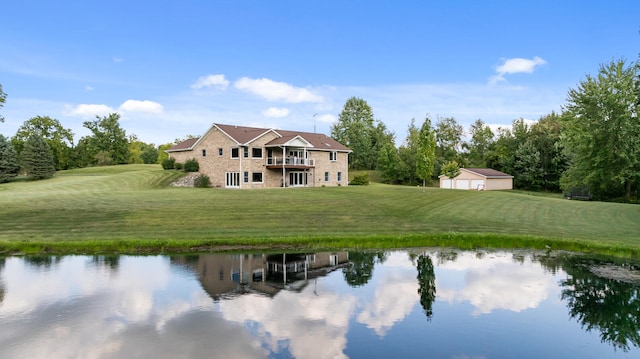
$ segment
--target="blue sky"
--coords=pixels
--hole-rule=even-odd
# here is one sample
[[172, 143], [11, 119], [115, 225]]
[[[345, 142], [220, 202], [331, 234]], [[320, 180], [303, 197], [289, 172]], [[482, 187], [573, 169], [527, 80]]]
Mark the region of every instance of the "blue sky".
[[121, 114], [121, 127], [145, 142], [159, 144], [190, 135], [200, 135], [214, 123], [233, 124], [330, 133], [331, 125], [337, 118], [346, 100], [353, 95], [365, 99], [373, 109], [375, 118], [384, 122], [401, 143], [412, 118], [420, 125], [427, 113], [435, 122], [438, 117], [454, 117], [467, 129], [478, 117], [490, 125], [508, 127], [515, 118], [534, 120], [552, 111], [560, 111], [569, 89], [574, 87], [588, 74], [596, 74], [600, 64], [616, 59], [637, 60], [640, 49], [640, 2], [636, 1], [358, 1], [336, 0], [310, 1], [164, 1], [160, 0], [54, 1], [9, 0], [0, 7], [0, 83], [8, 97], [0, 112], [5, 118], [0, 133], [12, 137], [23, 122], [34, 116], [51, 116], [75, 132], [75, 142], [88, 133], [81, 123], [115, 111]]

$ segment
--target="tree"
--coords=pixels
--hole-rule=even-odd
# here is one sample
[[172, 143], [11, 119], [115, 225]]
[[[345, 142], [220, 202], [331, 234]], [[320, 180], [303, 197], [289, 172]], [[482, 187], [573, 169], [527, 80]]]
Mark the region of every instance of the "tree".
[[49, 146], [45, 140], [39, 136], [33, 135], [28, 138], [20, 155], [20, 160], [21, 166], [25, 173], [33, 179], [42, 179], [51, 178], [55, 172], [54, 161]]
[[560, 191], [560, 180], [562, 173], [567, 169], [568, 160], [561, 139], [561, 127], [560, 116], [554, 112], [541, 117], [530, 129], [528, 139], [539, 154], [540, 177], [538, 181], [542, 190], [553, 191]]
[[454, 117], [446, 117], [444, 118], [438, 118], [435, 126], [436, 148], [436, 158], [435, 173], [440, 173], [442, 165], [450, 161], [459, 160], [459, 152], [461, 148], [464, 131], [463, 126], [458, 123]]
[[102, 156], [106, 153], [113, 164], [124, 164], [128, 162], [129, 158], [129, 152], [128, 141], [125, 130], [119, 126], [120, 115], [116, 113], [112, 113], [107, 116], [101, 118], [97, 115], [95, 121], [84, 121], [83, 126], [91, 131], [93, 135], [81, 138], [82, 146], [86, 152], [85, 161], [91, 161], [87, 164], [96, 164], [96, 155], [103, 152]]
[[443, 165], [441, 169], [441, 174], [442, 174], [448, 177], [451, 181], [450, 180], [451, 186], [452, 189], [453, 185], [453, 179], [458, 176], [459, 176], [461, 172], [459, 164], [455, 161], [450, 161]]
[[640, 100], [636, 86], [640, 71], [638, 64], [627, 65], [623, 59], [601, 65], [597, 77], [587, 76], [576, 88], [569, 91], [567, 102], [562, 116], [564, 143], [571, 156], [571, 162], [567, 171], [563, 177], [562, 184], [563, 189], [567, 190], [575, 186], [588, 186], [594, 194], [603, 198], [610, 198], [623, 195], [626, 201], [631, 199], [632, 188], [637, 187], [640, 176], [640, 125], [638, 109]]
[[400, 157], [397, 149], [393, 143], [386, 143], [382, 148], [379, 154], [377, 168], [378, 172], [379, 170], [382, 178], [385, 183], [390, 183], [397, 182], [400, 177]]
[[407, 131], [407, 135], [403, 143], [399, 148], [398, 153], [400, 158], [399, 179], [403, 182], [410, 184], [414, 184], [416, 173], [417, 155], [419, 143], [419, 137], [420, 135], [419, 130], [415, 125], [415, 119], [412, 119]]
[[[1, 83], [0, 86], [0, 107], [1, 109], [4, 105], [6, 98], [7, 94], [3, 92]], [[0, 123], [4, 122], [4, 118], [1, 114], [0, 117]]]
[[53, 119], [47, 116], [36, 116], [24, 122], [12, 139], [12, 143], [17, 152], [21, 153], [25, 143], [29, 137], [34, 135], [43, 138], [50, 147], [54, 162], [54, 166], [57, 170], [68, 169], [72, 164], [71, 154], [73, 145], [73, 132], [69, 129], [65, 129], [57, 119]]
[[[353, 152], [349, 154], [349, 164], [352, 169], [374, 169], [377, 163], [379, 151], [384, 144], [385, 132], [386, 128], [378, 122], [378, 126], [374, 126], [374, 117], [372, 109], [365, 100], [355, 97], [351, 97], [346, 102], [340, 114], [337, 122], [332, 126], [331, 131], [332, 137], [339, 142], [350, 148]], [[377, 141], [378, 137], [382, 137], [380, 141]]]
[[423, 191], [425, 191], [426, 181], [432, 177], [435, 161], [435, 153], [436, 145], [435, 134], [432, 128], [430, 118], [427, 116], [421, 127], [419, 134], [416, 162], [416, 174], [417, 178], [422, 179]]
[[158, 157], [158, 149], [152, 144], [148, 144], [144, 142], [139, 140], [136, 135], [131, 135], [129, 138], [129, 158], [128, 163], [137, 163], [152, 164], [157, 163]]
[[0, 183], [7, 182], [12, 178], [17, 176], [20, 168], [18, 160], [18, 156], [12, 145], [4, 136], [0, 134]]
[[489, 126], [484, 123], [481, 119], [477, 119], [470, 127], [469, 133], [471, 137], [469, 142], [464, 144], [463, 146], [468, 152], [468, 161], [470, 167], [487, 167], [488, 158], [494, 143], [494, 135]]

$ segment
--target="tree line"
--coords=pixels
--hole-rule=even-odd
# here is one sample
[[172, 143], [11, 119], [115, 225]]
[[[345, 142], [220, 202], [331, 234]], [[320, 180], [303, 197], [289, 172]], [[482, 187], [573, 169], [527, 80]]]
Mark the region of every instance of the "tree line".
[[[96, 116], [96, 120], [83, 122], [83, 126], [89, 130], [92, 134], [83, 137], [75, 144], [74, 135], [70, 129], [66, 128], [56, 119], [46, 116], [37, 116], [25, 121], [14, 136], [9, 139], [0, 134], [0, 183], [8, 181], [21, 173], [33, 179], [43, 179], [52, 177], [56, 171], [91, 166], [102, 166], [106, 165], [140, 163], [150, 164], [159, 163], [167, 156], [163, 151], [173, 144], [168, 144], [157, 146], [140, 141], [135, 135], [127, 135], [126, 131], [119, 125], [120, 115], [115, 112], [103, 117]], [[6, 95], [0, 86], [0, 108], [4, 103]]]
[[352, 170], [377, 170], [385, 183], [413, 185], [435, 180], [438, 175], [458, 176], [460, 168], [491, 168], [513, 175], [515, 188], [534, 191], [569, 192], [577, 190], [587, 191], [597, 199], [606, 200], [637, 201], [640, 179], [640, 63], [615, 60], [600, 66], [597, 76], [588, 75], [575, 88], [568, 91], [566, 103], [560, 113], [552, 112], [541, 117], [535, 123], [516, 118], [510, 126], [493, 129], [479, 118], [465, 130], [454, 117], [437, 117], [434, 122], [428, 114], [419, 127], [413, 118], [403, 141], [397, 146], [395, 136], [382, 121], [374, 118], [373, 111], [364, 99], [354, 97], [348, 99], [331, 130], [332, 137], [352, 149], [349, 161]]
[[[373, 110], [364, 99], [353, 97], [348, 99], [331, 130], [332, 137], [352, 149], [349, 158], [350, 168], [356, 170], [377, 170], [385, 183], [425, 186], [442, 173], [454, 178], [461, 168], [488, 167], [513, 175], [515, 188], [537, 191], [571, 191], [577, 188], [587, 189], [596, 199], [637, 201], [640, 178], [640, 63], [615, 60], [600, 66], [597, 76], [588, 76], [567, 93], [567, 100], [560, 113], [551, 112], [532, 123], [516, 118], [510, 126], [493, 130], [480, 118], [466, 130], [452, 117], [436, 117], [435, 122], [428, 114], [419, 124], [412, 118], [403, 142], [396, 146], [396, 135], [380, 120], [374, 118]], [[173, 144], [157, 146], [143, 142], [120, 127], [120, 114], [114, 113], [82, 123], [91, 133], [74, 144], [74, 134], [57, 120], [46, 116], [37, 116], [26, 121], [11, 139], [0, 136], [0, 182], [8, 181], [21, 171], [34, 178], [48, 178], [57, 170], [89, 166], [134, 163], [161, 163], [166, 157], [164, 150]], [[4, 104], [7, 96], [0, 85], [0, 109]]]

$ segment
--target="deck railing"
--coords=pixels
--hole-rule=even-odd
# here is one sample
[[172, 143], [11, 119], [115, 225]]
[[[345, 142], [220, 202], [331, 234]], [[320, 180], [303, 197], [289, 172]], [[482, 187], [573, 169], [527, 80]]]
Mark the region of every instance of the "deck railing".
[[315, 160], [313, 159], [302, 158], [292, 157], [267, 157], [267, 165], [270, 166], [285, 165], [285, 166], [289, 165], [294, 166], [315, 166]]

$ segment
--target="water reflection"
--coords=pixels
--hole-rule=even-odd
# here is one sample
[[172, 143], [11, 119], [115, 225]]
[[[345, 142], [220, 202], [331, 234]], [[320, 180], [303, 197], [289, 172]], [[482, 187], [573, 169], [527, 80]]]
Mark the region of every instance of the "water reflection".
[[626, 263], [605, 262], [580, 256], [549, 252], [460, 251], [448, 249], [415, 249], [407, 251], [389, 251], [264, 254], [258, 253], [134, 257], [128, 256], [0, 257], [0, 357], [82, 357], [91, 358], [132, 357], [285, 357], [308, 358], [372, 357], [424, 357], [426, 352], [435, 357], [636, 357], [639, 353], [640, 312], [638, 268]]

